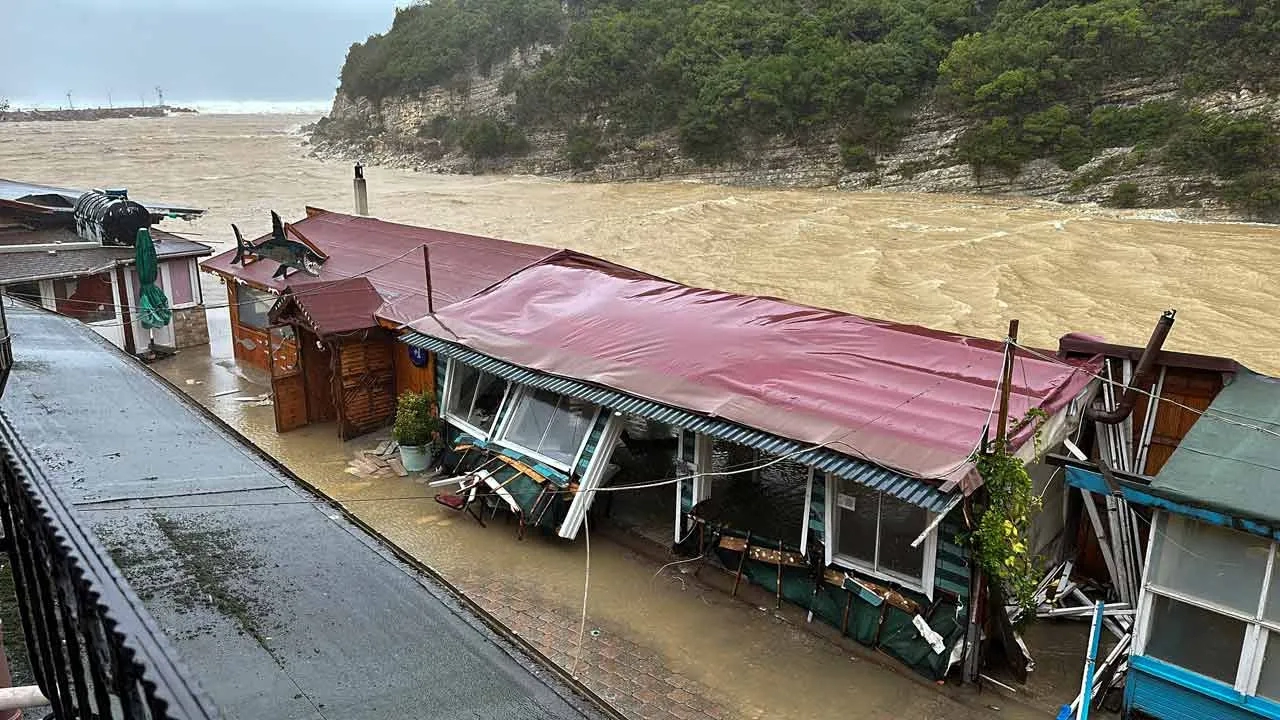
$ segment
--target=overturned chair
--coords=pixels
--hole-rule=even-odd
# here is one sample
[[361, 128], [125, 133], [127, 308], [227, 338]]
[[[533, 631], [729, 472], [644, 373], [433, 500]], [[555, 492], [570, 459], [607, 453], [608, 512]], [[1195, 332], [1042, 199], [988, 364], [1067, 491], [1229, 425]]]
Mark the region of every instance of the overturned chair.
[[458, 484], [457, 492], [442, 492], [435, 496], [435, 501], [455, 511], [466, 512], [484, 526], [483, 514], [487, 510], [491, 519], [503, 507], [516, 516], [519, 523], [518, 537], [523, 538], [526, 526], [551, 526], [561, 521], [569, 498], [578, 488], [569, 475], [522, 453], [476, 439], [465, 438], [442, 458], [442, 466], [450, 476], [430, 483], [434, 488]]

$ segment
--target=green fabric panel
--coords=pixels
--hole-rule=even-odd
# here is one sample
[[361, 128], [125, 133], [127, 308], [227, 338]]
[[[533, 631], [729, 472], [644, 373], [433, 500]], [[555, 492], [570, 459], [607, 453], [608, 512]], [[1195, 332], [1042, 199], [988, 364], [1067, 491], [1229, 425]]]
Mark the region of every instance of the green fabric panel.
[[938, 533], [937, 554], [935, 565], [934, 587], [959, 595], [962, 599], [967, 598], [969, 579], [968, 551], [959, 543], [959, 536], [964, 532], [957, 520], [958, 516], [947, 518], [939, 527]]
[[607, 411], [600, 411], [590, 432], [581, 457], [576, 467], [576, 474], [580, 477], [586, 472], [587, 468], [597, 449], [605, 427], [611, 414]]
[[443, 402], [442, 396], [445, 386], [447, 359], [437, 353], [433, 353], [435, 374], [435, 383], [437, 395], [437, 403]]
[[[809, 569], [784, 567], [782, 575], [782, 598], [793, 604], [813, 610], [814, 616], [837, 628], [841, 627], [847, 599], [852, 594], [848, 624], [847, 635], [861, 644], [871, 646], [876, 642], [882, 606], [886, 620], [880, 630], [878, 646], [919, 673], [932, 679], [943, 679], [951, 649], [964, 635], [963, 625], [956, 619], [956, 605], [942, 601], [928, 624], [943, 637], [947, 650], [938, 655], [922, 637], [912, 623], [912, 616], [888, 605], [874, 606], [856, 595], [823, 583], [815, 594], [813, 577]], [[743, 580], [757, 585], [771, 593], [776, 593], [777, 566], [749, 560], [743, 566]], [[716, 553], [722, 565], [735, 573], [740, 555], [717, 547]], [[919, 604], [923, 611], [931, 606], [930, 599], [920, 594], [908, 591], [899, 591], [905, 596]], [[752, 547], [778, 548], [778, 543], [774, 541], [752, 538]], [[725, 532], [736, 537], [744, 537], [743, 533]], [[797, 550], [784, 545], [785, 550]]]
[[[1205, 505], [1241, 516], [1280, 523], [1280, 494], [1274, 491], [1280, 484], [1280, 442], [1272, 435], [1207, 417], [1198, 419], [1150, 485], [1152, 489], [1182, 497], [1194, 504]], [[1242, 423], [1280, 432], [1280, 380], [1241, 369], [1209, 406], [1209, 412]]]

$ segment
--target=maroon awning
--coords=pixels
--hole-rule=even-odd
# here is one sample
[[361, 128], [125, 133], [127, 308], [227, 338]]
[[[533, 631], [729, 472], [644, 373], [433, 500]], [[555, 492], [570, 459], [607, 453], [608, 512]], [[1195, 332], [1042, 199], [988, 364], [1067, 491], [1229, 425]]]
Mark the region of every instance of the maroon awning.
[[272, 278], [278, 267], [275, 262], [263, 261], [242, 265], [231, 264], [235, 250], [223, 252], [204, 262], [202, 268], [246, 281], [253, 285], [282, 291], [289, 286], [314, 280], [332, 281], [365, 276], [386, 303], [405, 302], [416, 318], [425, 314], [426, 270], [422, 247], [429, 247], [434, 304], [437, 309], [468, 297], [516, 271], [555, 253], [549, 248], [439, 230], [391, 223], [371, 218], [311, 209], [308, 217], [291, 224], [328, 255], [316, 279], [295, 272], [284, 278]]
[[[868, 460], [916, 477], [961, 479], [989, 421], [1003, 362], [1003, 343], [794, 304], [773, 298], [746, 296], [685, 286], [575, 253], [565, 252], [519, 272], [477, 295], [410, 324], [414, 330], [526, 368], [601, 385], [632, 395], [730, 421]], [[1019, 355], [1015, 368], [1009, 416], [1019, 419], [1035, 406], [1054, 414], [1087, 387], [1094, 364], [1084, 361], [1066, 365]], [[1029, 440], [1029, 427], [1012, 437], [1015, 448]]]
[[367, 278], [356, 277], [337, 281], [294, 282], [285, 290], [268, 315], [273, 323], [294, 322], [304, 325], [322, 338], [376, 327], [375, 313], [384, 301]]

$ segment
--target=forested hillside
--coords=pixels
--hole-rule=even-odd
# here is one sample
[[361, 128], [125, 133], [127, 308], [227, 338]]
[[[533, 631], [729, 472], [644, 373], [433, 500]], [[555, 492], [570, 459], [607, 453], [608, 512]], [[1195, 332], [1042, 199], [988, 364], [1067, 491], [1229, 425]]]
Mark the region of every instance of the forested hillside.
[[[1208, 110], [1195, 100], [1217, 90], [1280, 91], [1280, 7], [1273, 2], [1216, 0], [1007, 0], [565, 0], [436, 0], [399, 11], [389, 31], [352, 46], [341, 75], [341, 95], [378, 102], [483, 75], [520, 50], [536, 59], [502, 70], [501, 91], [512, 99], [495, 117], [434, 117], [419, 133], [463, 146], [475, 157], [522, 152], [527, 133], [551, 127], [565, 132], [562, 153], [574, 167], [588, 167], [616, 147], [656, 133], [675, 133], [682, 153], [709, 164], [749, 156], [763, 139], [782, 136], [802, 145], [814, 138], [835, 138], [839, 161], [850, 171], [873, 171], [878, 157], [894, 148], [914, 113], [927, 101], [965, 121], [953, 151], [977, 173], [1016, 173], [1029, 159], [1048, 158], [1070, 171], [1108, 147], [1134, 147], [1122, 160], [1131, 165], [1149, 163], [1214, 178], [1217, 193], [1242, 209], [1263, 215], [1280, 206], [1280, 139], [1273, 117]], [[1103, 103], [1108, 86], [1133, 81], [1169, 84], [1179, 92], [1158, 101], [1126, 106]]]

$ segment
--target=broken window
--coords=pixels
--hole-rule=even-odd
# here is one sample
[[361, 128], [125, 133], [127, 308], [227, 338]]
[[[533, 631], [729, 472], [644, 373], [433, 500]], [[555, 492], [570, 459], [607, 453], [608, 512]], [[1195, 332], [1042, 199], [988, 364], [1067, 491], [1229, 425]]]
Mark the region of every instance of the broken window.
[[545, 390], [522, 387], [514, 394], [505, 418], [499, 439], [506, 444], [541, 458], [563, 469], [570, 469], [589, 432], [598, 410], [594, 404], [573, 399]]
[[497, 376], [450, 359], [448, 371], [445, 412], [449, 419], [482, 438], [487, 438], [507, 391], [508, 382]]
[[[1275, 545], [1266, 538], [1198, 521], [1184, 516], [1160, 512], [1154, 520], [1146, 586], [1149, 592], [1143, 611], [1147, 639], [1141, 653], [1221, 682], [1246, 695], [1280, 696], [1280, 639], [1270, 643], [1270, 636], [1280, 638], [1280, 580], [1269, 566], [1274, 564]], [[1271, 588], [1264, 587], [1270, 577]]]
[[836, 560], [853, 567], [928, 592], [931, 583], [935, 544], [932, 535], [914, 549], [911, 544], [929, 524], [929, 513], [924, 509], [850, 480], [836, 479], [837, 491], [833, 512]]

